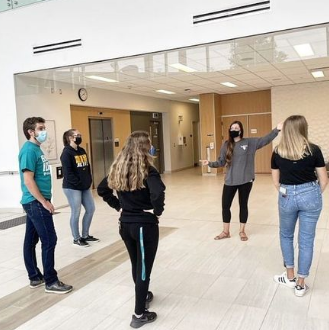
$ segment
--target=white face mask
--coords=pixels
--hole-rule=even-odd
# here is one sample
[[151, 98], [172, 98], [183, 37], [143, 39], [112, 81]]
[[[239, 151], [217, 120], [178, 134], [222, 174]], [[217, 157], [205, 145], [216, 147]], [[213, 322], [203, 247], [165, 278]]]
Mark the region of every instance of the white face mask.
[[40, 143], [42, 143], [46, 141], [47, 137], [47, 131], [45, 130], [41, 131], [38, 134], [38, 136], [35, 136], [35, 139]]

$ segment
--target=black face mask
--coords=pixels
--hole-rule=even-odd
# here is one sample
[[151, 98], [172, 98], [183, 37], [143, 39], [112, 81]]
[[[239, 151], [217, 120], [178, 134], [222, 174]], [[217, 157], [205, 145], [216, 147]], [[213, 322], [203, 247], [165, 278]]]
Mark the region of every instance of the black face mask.
[[233, 139], [239, 136], [240, 135], [240, 131], [230, 131], [229, 133], [231, 138]]
[[74, 141], [76, 145], [80, 145], [82, 142], [82, 137], [77, 136], [75, 139], [75, 141]]

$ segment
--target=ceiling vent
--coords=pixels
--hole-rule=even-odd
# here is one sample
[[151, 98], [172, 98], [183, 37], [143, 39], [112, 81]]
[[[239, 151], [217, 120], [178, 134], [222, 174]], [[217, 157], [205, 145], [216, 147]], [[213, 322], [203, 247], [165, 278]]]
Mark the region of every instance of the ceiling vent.
[[260, 2], [252, 3], [246, 5], [235, 7], [229, 8], [222, 10], [214, 12], [203, 14], [193, 16], [193, 24], [197, 24], [209, 21], [217, 21], [223, 19], [241, 15], [249, 14], [257, 12], [266, 11], [270, 10], [270, 1], [264, 1]]
[[49, 52], [71, 48], [78, 47], [82, 46], [82, 40], [80, 39], [76, 39], [74, 40], [64, 41], [56, 43], [49, 44], [43, 45], [34, 46], [33, 49], [33, 53], [36, 54], [42, 53]]

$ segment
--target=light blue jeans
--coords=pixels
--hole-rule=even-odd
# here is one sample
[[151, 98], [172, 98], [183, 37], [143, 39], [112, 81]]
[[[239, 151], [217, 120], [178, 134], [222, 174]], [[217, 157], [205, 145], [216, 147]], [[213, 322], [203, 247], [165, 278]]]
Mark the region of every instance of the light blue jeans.
[[[93, 197], [90, 189], [86, 190], [75, 190], [71, 189], [63, 188], [63, 190], [68, 200], [69, 204], [71, 208], [71, 216], [70, 221], [71, 231], [74, 239], [76, 240], [81, 237], [86, 238], [89, 234], [89, 230], [94, 212], [95, 212], [95, 206]], [[80, 237], [79, 228], [79, 220], [81, 209], [81, 205], [83, 205], [85, 209], [85, 213], [82, 220], [82, 234]]]
[[308, 276], [313, 257], [313, 251], [316, 227], [322, 208], [322, 196], [319, 184], [316, 181], [298, 185], [285, 185], [281, 184], [281, 187], [286, 189], [286, 195], [279, 191], [279, 206], [280, 228], [280, 243], [285, 266], [287, 268], [294, 268], [294, 233], [297, 220], [299, 218], [298, 247], [298, 268], [297, 273], [298, 277], [304, 278]]

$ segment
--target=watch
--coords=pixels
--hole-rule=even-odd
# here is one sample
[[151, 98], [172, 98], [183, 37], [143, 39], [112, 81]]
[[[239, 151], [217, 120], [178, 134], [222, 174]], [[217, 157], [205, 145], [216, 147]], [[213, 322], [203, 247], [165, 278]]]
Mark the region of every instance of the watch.
[[88, 97], [88, 94], [86, 89], [84, 88], [80, 88], [78, 91], [78, 96], [81, 101], [86, 101]]

